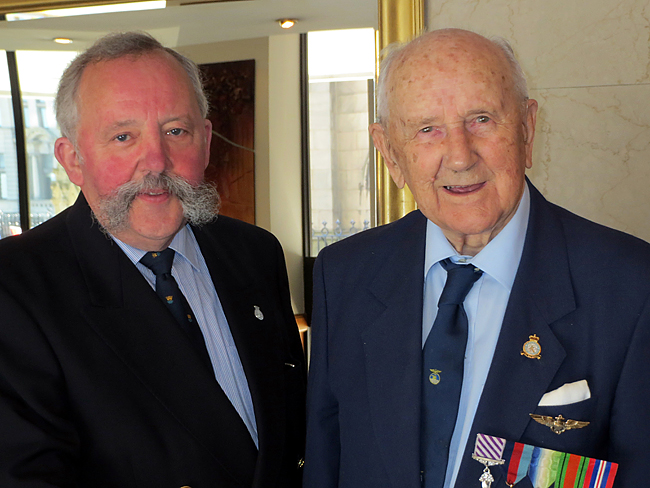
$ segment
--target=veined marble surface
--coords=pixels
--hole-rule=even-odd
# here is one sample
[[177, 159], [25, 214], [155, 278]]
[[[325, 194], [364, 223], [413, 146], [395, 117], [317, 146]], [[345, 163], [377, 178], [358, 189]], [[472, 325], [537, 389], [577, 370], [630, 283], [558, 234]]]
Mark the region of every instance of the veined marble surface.
[[528, 175], [548, 199], [580, 215], [650, 241], [650, 2], [643, 0], [455, 0], [429, 1], [427, 7], [429, 29], [448, 27], [466, 28], [488, 36], [501, 36], [510, 41], [526, 74], [531, 97], [540, 103], [532, 169]]

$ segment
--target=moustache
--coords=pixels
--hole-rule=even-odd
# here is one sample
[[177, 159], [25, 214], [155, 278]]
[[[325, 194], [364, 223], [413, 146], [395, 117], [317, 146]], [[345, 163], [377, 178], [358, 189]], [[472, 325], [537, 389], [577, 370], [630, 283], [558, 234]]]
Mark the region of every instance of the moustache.
[[208, 223], [217, 217], [220, 206], [220, 198], [215, 186], [205, 182], [193, 185], [180, 176], [164, 172], [156, 174], [148, 173], [141, 179], [128, 181], [116, 189], [109, 195], [101, 199], [97, 211], [96, 219], [107, 233], [116, 233], [128, 227], [129, 223], [129, 212], [135, 199], [139, 194], [148, 193], [167, 193], [179, 199], [183, 208], [184, 217], [192, 225], [198, 226]]

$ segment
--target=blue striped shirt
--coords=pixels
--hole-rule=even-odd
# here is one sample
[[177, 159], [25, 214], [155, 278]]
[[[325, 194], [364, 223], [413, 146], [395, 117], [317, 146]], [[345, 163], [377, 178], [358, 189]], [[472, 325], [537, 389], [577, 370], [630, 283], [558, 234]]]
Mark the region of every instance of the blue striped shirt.
[[[258, 447], [258, 434], [251, 395], [241, 361], [224, 312], [207, 267], [195, 237], [187, 224], [176, 234], [169, 247], [176, 251], [171, 272], [193, 311], [203, 335], [217, 381], [230, 401], [241, 417]], [[128, 245], [113, 236], [116, 242], [134, 264], [155, 291], [155, 275], [151, 270], [139, 262], [146, 252]]]

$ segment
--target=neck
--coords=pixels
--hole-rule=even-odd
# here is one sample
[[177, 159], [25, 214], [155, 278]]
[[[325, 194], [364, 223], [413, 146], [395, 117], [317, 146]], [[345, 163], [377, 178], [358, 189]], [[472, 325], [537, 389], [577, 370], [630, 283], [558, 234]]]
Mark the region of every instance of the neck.
[[489, 242], [494, 236], [481, 234], [477, 235], [450, 235], [446, 232], [442, 231], [447, 239], [454, 248], [460, 255], [469, 256], [474, 256], [480, 252]]

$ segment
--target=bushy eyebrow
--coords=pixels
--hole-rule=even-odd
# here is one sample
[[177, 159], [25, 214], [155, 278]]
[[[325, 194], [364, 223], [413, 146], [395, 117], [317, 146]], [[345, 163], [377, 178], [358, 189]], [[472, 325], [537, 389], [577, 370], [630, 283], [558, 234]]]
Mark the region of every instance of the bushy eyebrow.
[[106, 128], [107, 131], [110, 131], [134, 125], [136, 123], [135, 119], [125, 119], [127, 120], [123, 120], [115, 122]]
[[[441, 116], [427, 116], [420, 119], [412, 119], [404, 124], [405, 127], [415, 126], [419, 127], [430, 126], [435, 126], [441, 124], [443, 117]], [[478, 107], [480, 108], [473, 109], [467, 112], [464, 116], [465, 118], [481, 114], [487, 114], [491, 116], [495, 116], [496, 114], [495, 110], [482, 107]]]
[[[118, 131], [122, 129], [127, 128], [138, 125], [138, 121], [135, 119], [126, 119], [122, 120], [116, 121], [110, 125], [105, 128], [101, 133], [108, 134]], [[179, 116], [174, 116], [161, 122], [161, 126], [176, 122], [180, 122], [190, 128], [195, 127], [191, 117]]]

